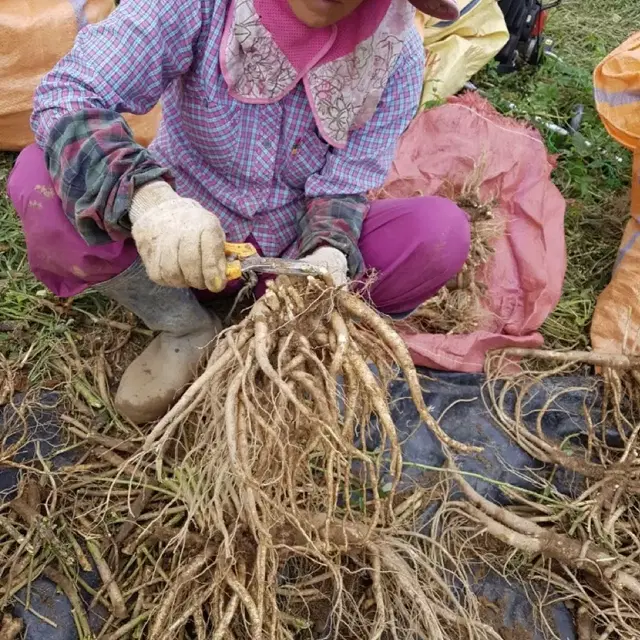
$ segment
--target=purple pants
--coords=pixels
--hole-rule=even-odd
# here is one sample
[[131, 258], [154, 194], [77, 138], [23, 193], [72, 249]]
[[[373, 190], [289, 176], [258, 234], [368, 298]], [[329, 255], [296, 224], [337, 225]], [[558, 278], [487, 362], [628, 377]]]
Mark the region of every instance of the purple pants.
[[[467, 257], [470, 245], [470, 227], [466, 214], [449, 200], [435, 197], [375, 201], [366, 217], [360, 241], [360, 248], [367, 268], [375, 270], [378, 275], [369, 292], [372, 303], [382, 312], [391, 315], [409, 313], [436, 293], [443, 285], [460, 271]], [[62, 210], [61, 203], [55, 192], [40, 149], [33, 144], [21, 153], [8, 180], [8, 193], [21, 219], [26, 239], [29, 264], [34, 275], [59, 297], [73, 296], [96, 284], [107, 281], [122, 272], [137, 259], [137, 250], [132, 240], [97, 246], [89, 246], [77, 232]]]

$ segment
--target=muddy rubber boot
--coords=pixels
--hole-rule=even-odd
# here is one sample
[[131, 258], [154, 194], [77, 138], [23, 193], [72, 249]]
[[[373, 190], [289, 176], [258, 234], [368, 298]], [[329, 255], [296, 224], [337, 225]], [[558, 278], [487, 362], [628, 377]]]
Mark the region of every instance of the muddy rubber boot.
[[165, 287], [153, 283], [148, 277], [142, 263], [138, 261], [128, 269], [114, 278], [93, 288], [135, 313], [151, 330], [160, 332], [140, 355], [129, 365], [121, 379], [114, 403], [118, 412], [136, 424], [151, 422], [162, 416], [179, 397], [195, 377], [199, 362], [212, 351], [215, 336], [222, 330], [220, 321], [204, 309], [190, 290]]

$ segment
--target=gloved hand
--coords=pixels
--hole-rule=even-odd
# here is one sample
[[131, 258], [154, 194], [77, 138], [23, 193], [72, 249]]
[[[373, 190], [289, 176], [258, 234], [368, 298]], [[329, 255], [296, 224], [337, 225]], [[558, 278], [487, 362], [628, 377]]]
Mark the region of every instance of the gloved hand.
[[348, 284], [348, 269], [347, 258], [342, 252], [335, 248], [326, 246], [317, 249], [303, 259], [306, 262], [317, 266], [326, 268], [332, 276], [335, 285], [339, 287]]
[[141, 187], [135, 192], [130, 213], [133, 238], [149, 278], [160, 285], [183, 288], [191, 287], [219, 292], [225, 288], [227, 262], [224, 249], [225, 235], [218, 218], [193, 200], [180, 197], [165, 181], [157, 181]]

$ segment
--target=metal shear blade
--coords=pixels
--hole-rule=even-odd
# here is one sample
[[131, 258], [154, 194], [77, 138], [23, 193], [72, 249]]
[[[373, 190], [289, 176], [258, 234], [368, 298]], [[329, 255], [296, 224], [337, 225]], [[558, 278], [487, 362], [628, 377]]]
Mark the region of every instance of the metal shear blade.
[[326, 269], [317, 266], [301, 260], [293, 260], [278, 258], [272, 258], [256, 256], [252, 256], [241, 260], [241, 269], [243, 273], [250, 272], [261, 274], [268, 274], [298, 276], [308, 276], [321, 277], [327, 274]]
[[227, 280], [236, 280], [247, 274], [264, 274], [323, 277], [328, 273], [326, 269], [300, 260], [294, 260], [279, 258], [263, 257], [258, 254], [256, 248], [250, 243], [225, 243], [225, 252], [228, 260], [227, 267]]

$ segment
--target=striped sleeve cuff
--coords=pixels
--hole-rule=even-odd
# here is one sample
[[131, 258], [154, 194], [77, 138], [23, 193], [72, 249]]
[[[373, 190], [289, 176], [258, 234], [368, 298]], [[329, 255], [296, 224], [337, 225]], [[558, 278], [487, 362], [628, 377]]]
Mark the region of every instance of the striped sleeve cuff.
[[62, 117], [51, 130], [45, 149], [45, 157], [48, 169], [66, 215], [89, 245], [97, 245], [130, 237], [130, 224], [128, 215], [134, 190], [146, 184], [161, 179], [171, 182], [170, 172], [155, 161], [149, 151], [135, 142], [130, 128], [119, 114], [108, 110], [90, 109]]
[[309, 200], [305, 209], [298, 221], [299, 229], [298, 255], [303, 258], [322, 246], [333, 247], [341, 251], [347, 258], [350, 278], [356, 278], [364, 272], [365, 265], [358, 245], [365, 215], [369, 207], [367, 199], [360, 195], [327, 198], [315, 198]]

